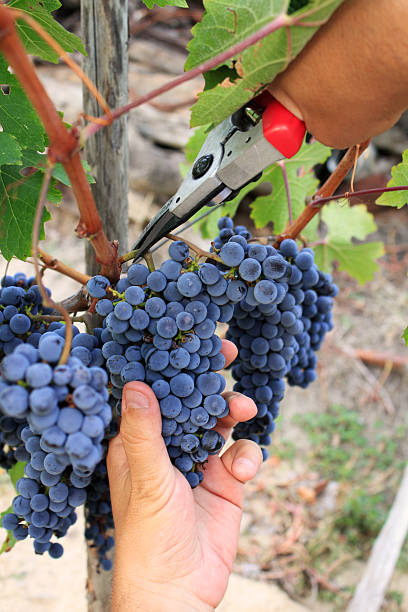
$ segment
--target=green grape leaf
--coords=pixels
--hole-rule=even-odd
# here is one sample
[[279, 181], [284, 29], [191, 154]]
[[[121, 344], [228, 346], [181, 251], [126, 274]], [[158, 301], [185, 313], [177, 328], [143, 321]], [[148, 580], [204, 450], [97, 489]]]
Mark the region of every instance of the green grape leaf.
[[322, 219], [328, 227], [328, 236], [331, 240], [349, 242], [353, 237], [360, 240], [364, 240], [368, 235], [376, 231], [377, 227], [372, 214], [368, 212], [364, 204], [357, 205], [350, 207], [345, 200], [340, 203], [330, 203], [322, 209]]
[[[284, 161], [289, 184], [293, 218], [297, 217], [303, 210], [306, 197], [314, 194], [319, 183], [311, 169], [318, 163], [324, 163], [330, 154], [330, 149], [317, 142], [310, 144], [304, 143], [298, 153], [292, 158]], [[257, 197], [251, 204], [251, 217], [254, 221], [256, 227], [261, 228], [272, 222], [274, 233], [278, 234], [283, 231], [289, 220], [289, 213], [283, 172], [281, 167], [276, 164], [265, 172], [259, 182], [269, 182], [273, 188], [270, 195]]]
[[[18, 462], [7, 472], [15, 489], [16, 483], [18, 479], [24, 476], [24, 470], [25, 462]], [[0, 549], [0, 555], [5, 552], [9, 552], [13, 548], [17, 541], [14, 537], [12, 531], [7, 531], [7, 535]], [[0, 513], [0, 525], [5, 514], [13, 511], [11, 506], [4, 511]]]
[[[69, 32], [55, 20], [51, 13], [61, 7], [61, 2], [58, 0], [11, 0], [8, 4], [10, 7], [18, 9], [27, 13], [39, 23], [59, 44], [65, 51], [69, 52], [78, 51], [84, 55], [86, 54], [82, 41], [75, 35]], [[35, 55], [46, 61], [57, 63], [59, 58], [58, 54], [23, 20], [18, 20], [16, 23], [17, 30], [28, 53]]]
[[[393, 167], [391, 171], [392, 179], [388, 182], [387, 187], [391, 187], [408, 186], [408, 149], [403, 154], [401, 163]], [[401, 208], [408, 203], [408, 191], [396, 191], [392, 192], [388, 192], [384, 193], [378, 198], [376, 202], [378, 205], [391, 206]]]
[[342, 206], [335, 202], [325, 206], [322, 210], [322, 219], [328, 228], [324, 243], [315, 247], [315, 262], [323, 271], [330, 272], [333, 264], [336, 260], [339, 265], [339, 269], [345, 271], [362, 284], [372, 280], [378, 268], [376, 260], [384, 254], [384, 246], [382, 242], [374, 242], [356, 243], [352, 242], [352, 238], [363, 239], [376, 230], [376, 225], [372, 216], [363, 204], [351, 207]]
[[144, 4], [148, 7], [146, 8], [152, 9], [156, 4], [158, 7], [171, 6], [175, 6], [184, 8], [188, 8], [188, 4], [187, 4], [186, 0], [143, 0]]
[[0, 132], [0, 165], [13, 165], [21, 163], [21, 154], [22, 156], [21, 148], [16, 138], [12, 135], [4, 132]]
[[402, 337], [404, 340], [407, 346], [408, 346], [408, 326], [404, 331], [402, 335]]
[[[9, 91], [6, 95], [0, 89], [0, 124], [5, 132], [12, 135], [17, 139], [18, 143], [21, 148], [32, 148], [38, 150], [44, 150], [46, 141], [45, 132], [37, 115], [23, 91], [10, 73], [3, 74], [0, 69], [0, 77], [4, 83], [10, 84]], [[1, 77], [8, 75], [8, 81]]]
[[[302, 49], [319, 27], [314, 24], [326, 21], [335, 9], [341, 4], [342, 0], [312, 0], [309, 6], [296, 15], [305, 14], [301, 22], [310, 26], [295, 25], [277, 30], [245, 50], [240, 55], [225, 63], [238, 77], [234, 79], [227, 77], [220, 81], [223, 72], [217, 67], [218, 74], [207, 80], [207, 86], [192, 109], [191, 125], [217, 124], [250, 100], [275, 78]], [[186, 69], [190, 69], [219, 54], [238, 42], [245, 39], [281, 15], [285, 13], [288, 5], [287, 0], [261, 0], [249, 3], [245, 0], [204, 0], [205, 12], [201, 22], [193, 27], [193, 38], [188, 45], [189, 55], [186, 64]], [[288, 59], [288, 29], [290, 33], [290, 43], [291, 57]], [[210, 84], [215, 85], [208, 90]]]
[[[9, 260], [14, 256], [24, 261], [31, 253], [31, 232], [39, 194], [43, 178], [43, 171], [38, 171], [27, 176], [22, 176], [20, 172], [22, 166], [1, 166], [0, 171], [0, 250], [4, 258]], [[48, 193], [48, 200], [56, 204], [61, 198], [61, 193], [51, 184]], [[40, 235], [40, 239], [44, 239], [44, 223], [51, 218], [46, 208], [43, 214]]]

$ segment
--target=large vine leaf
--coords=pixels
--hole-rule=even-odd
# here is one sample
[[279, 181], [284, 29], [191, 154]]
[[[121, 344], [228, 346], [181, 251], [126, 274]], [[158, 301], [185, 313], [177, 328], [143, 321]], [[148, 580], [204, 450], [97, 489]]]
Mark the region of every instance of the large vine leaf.
[[[392, 179], [388, 182], [387, 187], [393, 187], [408, 186], [408, 149], [403, 154], [401, 163], [393, 167], [391, 171]], [[380, 205], [389, 206], [394, 206], [398, 208], [401, 208], [408, 203], [408, 191], [396, 191], [392, 192], [388, 192], [384, 193], [377, 199], [376, 203]]]
[[351, 207], [333, 202], [322, 209], [322, 219], [328, 228], [326, 237], [323, 243], [315, 247], [315, 262], [323, 271], [330, 272], [333, 264], [336, 260], [339, 265], [339, 269], [345, 271], [362, 284], [372, 280], [378, 268], [376, 260], [384, 254], [384, 247], [382, 242], [374, 242], [356, 243], [352, 242], [352, 237], [362, 241], [371, 233], [377, 229], [373, 217], [367, 210], [364, 204]]
[[184, 8], [188, 8], [188, 4], [187, 4], [186, 0], [143, 0], [144, 4], [148, 7], [146, 8], [152, 9], [156, 4], [158, 7], [171, 6], [175, 6]]
[[[27, 13], [37, 21], [59, 44], [65, 51], [69, 52], [78, 51], [86, 56], [86, 54], [82, 41], [75, 35], [69, 32], [55, 20], [51, 13], [61, 7], [61, 2], [58, 0], [10, 0], [9, 6], [20, 10]], [[58, 62], [58, 54], [44, 41], [42, 37], [38, 34], [27, 24], [20, 19], [17, 23], [17, 30], [27, 51], [28, 52], [45, 60], [56, 63]]]
[[[302, 49], [318, 28], [315, 24], [326, 21], [335, 9], [341, 4], [342, 0], [311, 0], [310, 4], [296, 13], [296, 18], [304, 14], [302, 21], [303, 26], [293, 25], [289, 28], [281, 28], [247, 49], [227, 63], [234, 71], [234, 78], [226, 77], [221, 82], [216, 79], [207, 80], [207, 89], [199, 95], [199, 99], [192, 108], [191, 125], [217, 124], [252, 98], [276, 77]], [[188, 44], [189, 56], [186, 63], [186, 69], [192, 68], [228, 49], [234, 44], [243, 40], [282, 14], [286, 13], [289, 4], [287, 0], [260, 0], [250, 3], [244, 0], [204, 0], [205, 12], [202, 21], [193, 28], [193, 40]], [[223, 71], [218, 71], [221, 80]], [[290, 46], [287, 42], [290, 33]]]
[[[24, 470], [25, 462], [18, 462], [7, 472], [15, 489], [16, 483], [18, 479], [24, 476]], [[12, 531], [7, 531], [7, 535], [3, 543], [0, 548], [0, 555], [5, 552], [9, 552], [13, 548], [17, 541], [14, 537]], [[5, 514], [7, 514], [13, 510], [11, 506], [4, 511], [0, 513], [0, 525]]]
[[[289, 184], [293, 218], [297, 217], [302, 211], [305, 205], [306, 197], [314, 194], [318, 185], [318, 182], [312, 170], [316, 164], [325, 162], [330, 154], [330, 149], [318, 142], [310, 144], [304, 143], [299, 152], [292, 158], [284, 161]], [[265, 172], [260, 182], [269, 182], [272, 187], [272, 194], [265, 196], [261, 196], [255, 199], [251, 206], [252, 211], [250, 216], [254, 221], [256, 227], [261, 228], [272, 222], [274, 234], [282, 232], [289, 220], [289, 212], [283, 172], [281, 166], [274, 164], [269, 171]]]
[[[14, 256], [23, 260], [31, 254], [31, 235], [33, 222], [39, 194], [43, 179], [43, 171], [38, 171], [28, 176], [22, 176], [20, 172], [23, 167], [5, 165], [0, 168], [0, 249], [3, 257], [9, 260]], [[54, 203], [58, 202], [63, 195], [51, 184], [48, 193], [48, 199]], [[43, 212], [40, 239], [44, 239], [44, 233], [43, 224], [51, 218], [47, 210]]]

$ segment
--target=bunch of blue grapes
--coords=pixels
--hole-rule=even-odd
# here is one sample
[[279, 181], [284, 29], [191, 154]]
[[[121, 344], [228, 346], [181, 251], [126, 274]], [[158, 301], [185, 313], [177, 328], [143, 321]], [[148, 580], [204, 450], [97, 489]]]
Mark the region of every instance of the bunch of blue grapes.
[[[41, 294], [34, 278], [28, 278], [22, 273], [18, 273], [13, 276], [4, 276], [1, 282], [0, 295], [0, 357], [9, 354], [19, 345], [27, 343], [37, 346], [41, 335], [47, 329], [47, 325], [34, 317], [39, 314], [48, 314], [50, 309], [43, 307]], [[51, 294], [47, 288], [49, 295]]]
[[76, 519], [75, 508], [84, 504], [93, 473], [103, 458], [106, 448], [103, 442], [112, 417], [107, 386], [108, 379], [105, 370], [97, 366], [88, 366], [74, 354], [77, 347], [83, 347], [89, 335], [77, 333], [76, 338], [83, 337], [82, 343], [76, 342], [65, 365], [56, 365], [63, 351], [65, 330], [60, 324], [55, 331], [47, 331], [40, 336], [37, 349], [30, 343], [18, 345], [12, 353], [4, 357], [0, 365], [0, 409], [4, 415], [0, 422], [8, 447], [12, 449], [16, 460], [25, 462], [24, 470], [25, 476], [17, 481], [16, 487], [18, 494], [12, 502], [12, 511], [3, 517], [2, 525], [11, 532], [16, 540], [21, 540], [29, 536], [34, 539], [34, 551], [40, 555], [47, 551], [53, 559], [61, 556], [63, 551], [61, 544], [50, 541], [55, 536], [61, 539]]
[[218, 420], [228, 415], [228, 406], [221, 394], [225, 387], [225, 379], [217, 372], [225, 366], [225, 359], [220, 351], [222, 342], [215, 333], [217, 321], [227, 322], [233, 315], [233, 307], [224, 294], [227, 283], [219, 269], [211, 263], [198, 264], [190, 258], [188, 245], [179, 240], [169, 247], [170, 258], [162, 264], [159, 270], [150, 271], [143, 264], [133, 264], [114, 290], [103, 276], [93, 277], [88, 283], [88, 291], [97, 301], [96, 310], [104, 319], [101, 337], [103, 353], [110, 378], [112, 396], [117, 398], [116, 410], [119, 414], [123, 386], [129, 381], [144, 381], [151, 386], [159, 402], [162, 418], [162, 434], [171, 460], [194, 488], [202, 481], [203, 475], [201, 468], [211, 454], [219, 452], [224, 442], [222, 436], [213, 430]]
[[[320, 271], [315, 264], [313, 250], [305, 248], [299, 252], [295, 241], [289, 239], [282, 242], [278, 250], [269, 245], [262, 245], [252, 239], [251, 235], [243, 225], [234, 227], [231, 218], [221, 218], [218, 224], [220, 232], [213, 242], [213, 251], [218, 254], [226, 266], [233, 266], [229, 275], [241, 286], [242, 300], [234, 305], [234, 314], [230, 322], [227, 337], [235, 343], [238, 349], [238, 357], [231, 371], [236, 381], [234, 389], [243, 393], [254, 400], [258, 409], [257, 415], [250, 421], [236, 425], [233, 435], [235, 439], [245, 438], [253, 440], [262, 446], [267, 446], [271, 443], [270, 435], [274, 429], [285, 387], [284, 378], [291, 385], [297, 385], [305, 388], [316, 379], [316, 352], [320, 347], [326, 333], [332, 329], [332, 308], [337, 289], [330, 276]], [[265, 458], [268, 451], [262, 448]]]

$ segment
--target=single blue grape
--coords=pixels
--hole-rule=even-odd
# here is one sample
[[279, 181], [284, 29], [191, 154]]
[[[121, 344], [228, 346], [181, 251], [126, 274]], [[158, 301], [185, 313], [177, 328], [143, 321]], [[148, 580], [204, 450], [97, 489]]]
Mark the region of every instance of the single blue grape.
[[189, 247], [182, 241], [175, 241], [170, 245], [169, 250], [169, 254], [172, 259], [178, 262], [183, 262], [189, 255]]
[[129, 268], [127, 274], [127, 278], [128, 282], [132, 285], [145, 285], [146, 281], [149, 274], [149, 271], [147, 267], [141, 264], [132, 264]]
[[245, 256], [245, 252], [242, 246], [235, 242], [228, 242], [222, 246], [220, 252], [220, 256], [224, 264], [230, 267], [238, 267], [243, 260]]
[[189, 396], [193, 392], [194, 386], [194, 382], [188, 374], [182, 373], [175, 376], [170, 381], [170, 386], [172, 393], [178, 397], [183, 398]]
[[262, 269], [261, 265], [257, 259], [252, 258], [248, 258], [243, 260], [239, 267], [239, 274], [242, 279], [249, 282], [252, 282], [258, 279], [261, 273]]
[[152, 291], [157, 292], [162, 292], [165, 288], [167, 284], [167, 278], [160, 270], [156, 270], [148, 274], [147, 281], [146, 281], [148, 286]]
[[182, 274], [177, 281], [177, 288], [181, 295], [191, 298], [197, 296], [201, 292], [202, 288], [202, 284], [198, 275], [192, 272], [187, 272]]
[[95, 298], [101, 298], [105, 297], [107, 288], [110, 286], [110, 281], [105, 277], [101, 275], [96, 275], [89, 280], [87, 284], [87, 288], [90, 295]]

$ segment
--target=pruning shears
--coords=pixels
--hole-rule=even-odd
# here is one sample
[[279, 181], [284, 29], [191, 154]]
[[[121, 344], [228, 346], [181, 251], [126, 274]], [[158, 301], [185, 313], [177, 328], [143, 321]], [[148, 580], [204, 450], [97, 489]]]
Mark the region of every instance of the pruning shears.
[[134, 247], [137, 251], [136, 258], [141, 256], [161, 239], [187, 221], [205, 205], [210, 206], [233, 199], [245, 185], [259, 179], [265, 169], [275, 162], [294, 156], [301, 147], [305, 133], [305, 124], [267, 92], [265, 91], [210, 131], [192, 167], [175, 195], [169, 199], [159, 212], [145, 228]]

